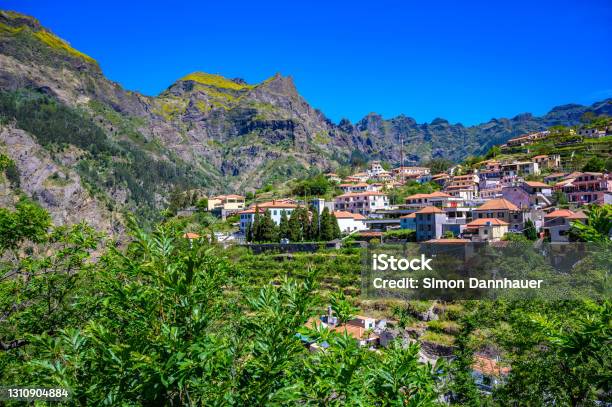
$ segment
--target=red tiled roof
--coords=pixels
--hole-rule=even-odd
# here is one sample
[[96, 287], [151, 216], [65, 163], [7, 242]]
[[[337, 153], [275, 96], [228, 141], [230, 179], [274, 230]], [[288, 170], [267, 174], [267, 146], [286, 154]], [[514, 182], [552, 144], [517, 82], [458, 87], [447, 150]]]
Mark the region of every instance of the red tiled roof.
[[518, 211], [519, 208], [511, 202], [507, 200], [502, 198], [492, 199], [486, 202], [482, 205], [475, 210], [503, 210]]
[[502, 220], [495, 218], [482, 218], [475, 220], [466, 225], [467, 228], [472, 228], [484, 226], [488, 226], [488, 224], [501, 226], [505, 225], [509, 225], [508, 223]]
[[549, 185], [542, 182], [534, 181], [525, 181], [525, 184], [531, 187], [549, 187]]
[[506, 367], [500, 366], [496, 360], [479, 355], [475, 355], [474, 362], [472, 366], [473, 370], [478, 371], [487, 375], [491, 376], [495, 376], [508, 375], [511, 369], [510, 367]]
[[355, 214], [345, 211], [334, 211], [333, 214], [337, 219], [344, 219], [351, 218], [357, 220], [367, 219], [363, 215], [359, 214]]
[[402, 218], [416, 218], [416, 213], [412, 213], [405, 215], [399, 217]]
[[422, 214], [441, 213], [445, 213], [444, 211], [439, 208], [432, 206], [429, 206], [425, 207], [416, 212], [417, 213]]
[[564, 209], [559, 209], [551, 212], [545, 215], [544, 218], [558, 218], [562, 217], [564, 218], [572, 216], [575, 213], [570, 210]]
[[584, 212], [580, 211], [578, 211], [567, 217], [567, 219], [571, 220], [588, 219], [588, 217]]

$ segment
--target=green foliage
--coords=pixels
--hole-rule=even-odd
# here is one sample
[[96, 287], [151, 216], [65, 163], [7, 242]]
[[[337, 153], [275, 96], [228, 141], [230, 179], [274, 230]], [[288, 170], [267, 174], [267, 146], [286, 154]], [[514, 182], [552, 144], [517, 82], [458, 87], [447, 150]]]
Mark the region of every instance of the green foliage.
[[537, 240], [538, 236], [536, 228], [534, 222], [530, 219], [528, 219], [525, 223], [523, 234], [528, 240], [533, 241]]
[[53, 145], [71, 144], [88, 151], [95, 156], [104, 153], [117, 153], [101, 129], [82, 114], [44, 95], [29, 91], [11, 92], [1, 91], [0, 96], [0, 116], [5, 120], [15, 120], [18, 127], [36, 136], [38, 142], [44, 146]]
[[553, 201], [556, 205], [563, 206], [568, 204], [568, 200], [567, 197], [563, 191], [559, 190], [555, 190], [552, 197]]
[[406, 197], [416, 194], [427, 193], [431, 193], [440, 189], [440, 187], [438, 184], [431, 182], [424, 183], [420, 183], [414, 180], [410, 180], [403, 186], [388, 191], [388, 195], [391, 203], [396, 204], [404, 204]]
[[442, 236], [442, 239], [451, 239], [456, 237], [452, 231], [448, 230], [444, 232]]
[[83, 306], [77, 314], [70, 310], [79, 299], [75, 292], [87, 278], [90, 269], [89, 252], [97, 247], [98, 236], [92, 229], [82, 224], [75, 225], [71, 227], [51, 227], [49, 215], [38, 206], [22, 198], [13, 212], [0, 207], [0, 309], [2, 313], [0, 320], [0, 384], [17, 383], [21, 374], [17, 372], [28, 358], [23, 350], [29, 343], [31, 335], [55, 332], [66, 324], [78, 325], [88, 312], [87, 306]]
[[527, 405], [570, 405], [574, 406], [597, 405], [596, 400], [603, 402], [610, 402], [610, 374], [609, 367], [612, 362], [611, 325], [612, 308], [611, 303], [607, 301], [600, 305], [581, 303], [523, 304], [510, 311], [509, 319], [511, 330], [502, 336], [506, 346], [513, 349], [512, 368], [506, 385], [497, 389], [493, 396], [500, 405], [513, 405], [519, 403]]
[[[20, 358], [0, 356], [2, 384], [17, 382], [29, 386], [64, 387], [71, 391], [73, 403], [81, 405], [283, 405], [293, 404], [373, 405], [385, 399], [394, 405], [432, 406], [439, 395], [435, 379], [441, 374], [440, 368], [419, 364], [418, 344], [405, 347], [398, 343], [377, 354], [359, 346], [353, 338], [330, 332], [309, 330], [304, 326], [321, 302], [316, 295], [316, 273], [307, 272], [302, 282], [284, 279], [277, 285], [265, 284], [260, 288], [242, 286], [240, 272], [203, 240], [188, 242], [180, 237], [182, 231], [169, 227], [158, 227], [150, 234], [131, 226], [131, 244], [123, 250], [111, 248], [96, 266], [87, 284], [75, 284], [70, 291], [60, 320], [55, 321], [53, 330], [37, 330], [28, 336], [28, 343], [10, 351], [19, 351]], [[329, 346], [325, 352], [308, 352], [295, 334], [305, 331], [309, 337], [326, 336]]]
[[501, 154], [501, 149], [500, 147], [496, 145], [497, 146], [492, 146], [487, 152], [485, 155], [485, 159], [491, 159], [496, 157]]
[[385, 231], [383, 235], [385, 240], [389, 240], [396, 239], [405, 240], [408, 242], [416, 242], [416, 231], [408, 229], [398, 229], [394, 230]]
[[330, 213], [329, 208], [325, 207], [322, 212], [320, 219], [320, 239], [323, 241], [328, 241], [336, 239], [340, 237], [340, 231], [337, 219], [334, 215]]
[[279, 231], [278, 229], [279, 238], [284, 239], [289, 239], [290, 235], [289, 222], [286, 211], [282, 211], [280, 220], [279, 225]]
[[441, 159], [433, 159], [424, 165], [428, 167], [429, 167], [432, 174], [435, 174], [447, 171], [453, 164], [453, 162], [449, 160], [439, 158]]
[[330, 181], [322, 174], [317, 175], [317, 176], [301, 181], [293, 188], [292, 193], [299, 196], [320, 196], [324, 195], [330, 191], [332, 187]]
[[606, 165], [606, 161], [599, 157], [591, 157], [587, 162], [582, 169], [582, 171], [589, 172], [603, 172], [607, 170]]
[[203, 212], [208, 211], [208, 199], [206, 198], [200, 198], [195, 204], [195, 205], [199, 212]]
[[200, 72], [194, 72], [182, 78], [181, 80], [186, 81], [194, 81], [200, 84], [212, 86], [223, 89], [240, 90], [249, 89], [254, 86], [239, 83], [225, 78], [219, 75]]
[[477, 407], [481, 405], [480, 396], [472, 377], [472, 366], [474, 362], [473, 354], [475, 350], [471, 347], [470, 340], [470, 336], [474, 331], [476, 324], [473, 315], [468, 314], [462, 320], [462, 328], [455, 341], [456, 349], [454, 353], [455, 357], [451, 365], [450, 373], [451, 377], [451, 381], [450, 388], [454, 402], [462, 405]]
[[350, 320], [354, 318], [359, 309], [353, 305], [349, 299], [347, 299], [344, 293], [340, 291], [332, 294], [330, 298], [330, 303], [333, 311], [338, 318], [341, 323], [345, 323]]
[[10, 184], [14, 188], [18, 188], [20, 185], [20, 178], [19, 171], [14, 161], [4, 154], [0, 153], [0, 172], [4, 172]]
[[530, 241], [525, 235], [526, 234], [516, 233], [506, 233], [502, 238], [503, 241], [517, 242], [520, 243], [526, 243]]
[[586, 242], [610, 242], [610, 232], [612, 229], [612, 204], [606, 204], [604, 205], [592, 205], [584, 212], [588, 217], [585, 224], [579, 221], [574, 221], [571, 223], [570, 236], [574, 240]]
[[[16, 126], [32, 134], [40, 144], [50, 150], [73, 145], [89, 153], [78, 162], [76, 169], [95, 195], [103, 195], [103, 190], [110, 188], [127, 188], [129, 192], [128, 202], [132, 208], [137, 208], [150, 220], [155, 218], [156, 192], [166, 194], [170, 185], [183, 189], [203, 183], [201, 176], [182, 163], [156, 158], [130, 140], [115, 142], [108, 138], [103, 130], [83, 111], [70, 108], [43, 94], [25, 90], [16, 92], [0, 92], [0, 120], [15, 121]], [[19, 178], [15, 170], [8, 166], [7, 175], [15, 185]]]
[[5, 208], [0, 208], [0, 256], [7, 250], [16, 250], [23, 242], [28, 241], [35, 243], [40, 243], [47, 239], [47, 231], [51, 225], [51, 219], [48, 213], [37, 205], [26, 199], [24, 197], [17, 203], [15, 211], [11, 211]]

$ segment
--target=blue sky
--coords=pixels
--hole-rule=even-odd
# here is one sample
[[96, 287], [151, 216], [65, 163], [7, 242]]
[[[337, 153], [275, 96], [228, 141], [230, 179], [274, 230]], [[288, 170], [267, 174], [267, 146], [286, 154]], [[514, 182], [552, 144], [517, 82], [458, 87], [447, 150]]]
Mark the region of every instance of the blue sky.
[[102, 2], [1, 0], [0, 7], [31, 14], [78, 49], [97, 59], [106, 75], [129, 89], [155, 95], [189, 72], [202, 71], [243, 78], [251, 83], [259, 82], [276, 73], [293, 76], [299, 92], [314, 106], [336, 122], [345, 116], [354, 122], [373, 110], [388, 118], [404, 113], [422, 123], [440, 117], [467, 125], [483, 122], [495, 117], [511, 117], [522, 112], [545, 113], [553, 106], [570, 102], [586, 104], [612, 96], [612, 2], [608, 0], [576, 1], [360, 1], [196, 1], [154, 2], [106, 1]]

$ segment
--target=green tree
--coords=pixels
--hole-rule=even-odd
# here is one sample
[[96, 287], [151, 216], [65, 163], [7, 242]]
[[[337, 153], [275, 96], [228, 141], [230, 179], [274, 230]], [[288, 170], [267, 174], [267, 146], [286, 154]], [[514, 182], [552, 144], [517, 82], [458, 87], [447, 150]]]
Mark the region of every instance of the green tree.
[[473, 315], [469, 314], [462, 318], [461, 323], [462, 327], [455, 341], [455, 358], [452, 363], [450, 368], [451, 382], [449, 387], [452, 394], [453, 402], [461, 405], [479, 407], [481, 404], [481, 398], [472, 376], [472, 366], [474, 362], [473, 354], [474, 350], [470, 343], [470, 336], [476, 328], [476, 322]]
[[523, 235], [529, 240], [533, 241], [537, 240], [538, 236], [536, 228], [534, 222], [530, 219], [528, 219], [525, 223], [523, 231]]
[[498, 146], [492, 146], [487, 152], [485, 155], [486, 160], [487, 159], [491, 159], [497, 157], [500, 153], [501, 155], [501, 148]]
[[261, 240], [261, 215], [259, 207], [256, 204], [254, 211], [252, 226], [252, 241], [255, 242], [260, 242]]
[[331, 216], [331, 220], [333, 228], [333, 239], [337, 239], [341, 237], [342, 235], [342, 233], [340, 228], [339, 223], [335, 215], [335, 214], [332, 213]]
[[285, 210], [281, 210], [281, 216], [279, 226], [279, 238], [283, 239], [284, 238], [289, 239], [290, 237], [290, 227], [289, 222], [286, 211]]
[[571, 222], [570, 236], [572, 239], [585, 242], [610, 242], [610, 234], [612, 227], [612, 205], [608, 204], [603, 205], [591, 205], [585, 212], [588, 218], [585, 223], [578, 221]]
[[27, 241], [35, 243], [41, 243], [48, 238], [48, 230], [51, 225], [51, 219], [48, 213], [37, 205], [27, 199], [23, 198], [16, 204], [15, 211], [11, 211], [5, 208], [0, 208], [0, 255], [7, 250], [16, 250], [23, 243]]
[[320, 220], [320, 239], [323, 241], [329, 241], [334, 239], [334, 229], [333, 220], [328, 208], [326, 207], [322, 212]]
[[606, 169], [606, 161], [603, 159], [599, 157], [591, 157], [587, 162], [582, 169], [582, 171], [589, 172], [604, 172]]
[[295, 242], [300, 242], [304, 240], [304, 234], [303, 225], [301, 222], [302, 215], [301, 217], [302, 207], [298, 207], [293, 210], [289, 219], [289, 231], [290, 241]]
[[247, 242], [252, 242], [253, 240], [253, 229], [251, 221], [246, 224], [245, 238]]
[[320, 239], [320, 218], [318, 210], [315, 208], [311, 208], [312, 215], [310, 223], [309, 231], [309, 235], [308, 239], [314, 241], [319, 241]]
[[200, 198], [195, 204], [196, 209], [197, 207], [198, 212], [204, 212], [208, 211], [208, 199], [206, 198]]
[[[69, 324], [78, 324], [88, 313], [87, 307], [83, 307], [78, 313], [71, 312], [74, 303], [80, 301], [77, 288], [81, 284], [86, 284], [92, 265], [89, 258], [90, 251], [96, 249], [99, 237], [92, 229], [83, 224], [79, 224], [69, 227], [52, 227], [48, 213], [28, 200], [22, 199], [16, 206], [14, 212], [0, 207], [0, 309], [2, 313], [0, 317], [0, 382], [7, 383], [7, 377], [2, 374], [7, 358], [21, 361], [21, 348], [28, 345], [30, 336], [50, 332]], [[10, 369], [6, 369], [7, 376], [15, 372]], [[10, 352], [7, 356], [2, 352]]]
[[556, 205], [563, 206], [568, 204], [567, 196], [566, 196], [564, 192], [560, 190], [557, 190], [553, 192], [553, 200]]
[[336, 315], [341, 323], [345, 323], [354, 318], [355, 314], [358, 312], [358, 308], [353, 305], [350, 300], [347, 299], [344, 293], [340, 291], [332, 294], [330, 298], [330, 303], [333, 311]]
[[264, 242], [274, 242], [278, 241], [278, 232], [277, 227], [271, 216], [270, 210], [266, 210], [261, 220], [259, 227], [259, 241]]
[[428, 167], [429, 167], [432, 174], [435, 174], [447, 171], [453, 164], [453, 162], [449, 160], [445, 159], [437, 158], [439, 159], [433, 159], [424, 165]]

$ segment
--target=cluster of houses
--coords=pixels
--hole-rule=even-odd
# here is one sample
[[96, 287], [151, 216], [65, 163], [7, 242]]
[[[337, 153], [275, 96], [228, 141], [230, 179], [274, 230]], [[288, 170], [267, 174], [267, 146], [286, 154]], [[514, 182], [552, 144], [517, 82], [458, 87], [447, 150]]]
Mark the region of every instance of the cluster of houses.
[[[502, 151], [511, 150], [512, 148], [519, 147], [528, 146], [553, 136], [550, 131], [542, 131], [538, 132], [534, 132], [509, 139], [505, 144], [501, 145]], [[579, 142], [581, 138], [597, 139], [612, 135], [612, 126], [607, 126], [599, 128], [586, 126], [584, 126], [576, 130], [571, 128], [567, 130], [569, 135], [579, 137], [575, 142]]]
[[[298, 206], [307, 206], [321, 214], [325, 208], [334, 214], [343, 233], [375, 237], [381, 236], [383, 232], [394, 229], [409, 229], [415, 231], [417, 241], [437, 240], [451, 235], [462, 240], [484, 242], [500, 240], [506, 233], [522, 233], [528, 220], [554, 242], [567, 242], [571, 222], [586, 218], [582, 211], [559, 210], [555, 206], [560, 196], [564, 196], [571, 207], [579, 210], [582, 205], [612, 203], [612, 177], [609, 173], [586, 172], [557, 172], [561, 167], [560, 155], [538, 155], [526, 161], [501, 161], [492, 159], [482, 162], [480, 168], [465, 174], [456, 174], [455, 168], [440, 174], [430, 174], [429, 168], [403, 166], [386, 171], [379, 161], [373, 161], [367, 170], [342, 179], [333, 173], [325, 174], [327, 178], [338, 183], [343, 193], [329, 201], [319, 198], [306, 202], [290, 199], [278, 199], [245, 206], [245, 197], [238, 195], [220, 195], [208, 199], [208, 209], [223, 216], [239, 214], [240, 233], [244, 234], [249, 223], [254, 222], [256, 209], [261, 213], [269, 211], [275, 223], [279, 225], [283, 212], [288, 218]], [[389, 190], [405, 184], [410, 180], [438, 183], [440, 191], [410, 195], [402, 202], [391, 203], [387, 194]], [[510, 144], [546, 137], [546, 131], [519, 137], [508, 142]], [[538, 176], [545, 168], [547, 173], [542, 182], [527, 180], [533, 176]]]

